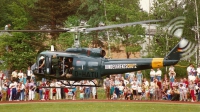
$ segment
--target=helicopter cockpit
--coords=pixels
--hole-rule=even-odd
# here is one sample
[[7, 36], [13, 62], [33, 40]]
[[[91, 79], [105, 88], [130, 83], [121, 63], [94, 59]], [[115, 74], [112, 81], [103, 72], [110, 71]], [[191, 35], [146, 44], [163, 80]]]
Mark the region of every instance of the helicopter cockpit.
[[[37, 67], [33, 70], [36, 75], [37, 73], [39, 77], [43, 77], [47, 75], [48, 76], [56, 77], [60, 77], [64, 75], [62, 74], [72, 74], [73, 68], [73, 58], [71, 57], [59, 56], [55, 54], [52, 53], [54, 52], [44, 52], [46, 53], [41, 53], [37, 58], [37, 64], [36, 62]], [[47, 53], [46, 55], [44, 54]], [[50, 54], [51, 53], [53, 54]]]

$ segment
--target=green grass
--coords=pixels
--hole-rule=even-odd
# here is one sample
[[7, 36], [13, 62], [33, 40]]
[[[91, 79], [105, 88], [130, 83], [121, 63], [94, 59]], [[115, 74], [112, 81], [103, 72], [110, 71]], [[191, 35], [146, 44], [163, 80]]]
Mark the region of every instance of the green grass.
[[53, 102], [47, 103], [49, 102], [38, 102], [40, 103], [36, 103], [22, 104], [23, 103], [15, 104], [2, 104], [2, 106], [0, 102], [0, 112], [194, 112], [200, 110], [200, 106], [197, 104], [183, 104], [155, 103], [148, 103], [128, 102], [56, 102], [58, 103]]

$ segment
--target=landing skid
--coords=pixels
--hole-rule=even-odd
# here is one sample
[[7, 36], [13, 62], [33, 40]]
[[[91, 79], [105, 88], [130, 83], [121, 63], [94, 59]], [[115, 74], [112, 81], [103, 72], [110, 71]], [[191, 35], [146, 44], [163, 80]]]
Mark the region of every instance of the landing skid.
[[78, 81], [75, 81], [71, 84], [68, 80], [67, 82], [66, 80], [67, 84], [62, 81], [60, 81], [61, 83], [67, 87], [71, 88], [75, 88], [77, 86], [81, 86], [94, 87], [101, 87], [101, 85], [98, 85], [92, 80], [89, 81], [93, 83], [94, 84], [88, 85], [83, 84]]

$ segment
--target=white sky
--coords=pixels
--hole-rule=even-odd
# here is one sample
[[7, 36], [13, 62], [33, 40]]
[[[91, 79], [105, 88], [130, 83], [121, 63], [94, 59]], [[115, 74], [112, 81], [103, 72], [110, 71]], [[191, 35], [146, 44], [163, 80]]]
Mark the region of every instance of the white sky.
[[144, 9], [142, 10], [149, 12], [149, 4], [151, 4], [152, 6], [153, 0], [140, 0], [141, 9], [142, 8]]

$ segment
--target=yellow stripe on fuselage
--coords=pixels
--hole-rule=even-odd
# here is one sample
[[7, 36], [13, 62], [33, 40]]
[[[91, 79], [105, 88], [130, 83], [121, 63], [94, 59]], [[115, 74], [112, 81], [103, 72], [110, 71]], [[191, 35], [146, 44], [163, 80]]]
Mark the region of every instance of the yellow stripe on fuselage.
[[158, 68], [163, 67], [163, 62], [164, 58], [153, 58], [152, 61], [151, 65], [153, 69], [154, 68]]

